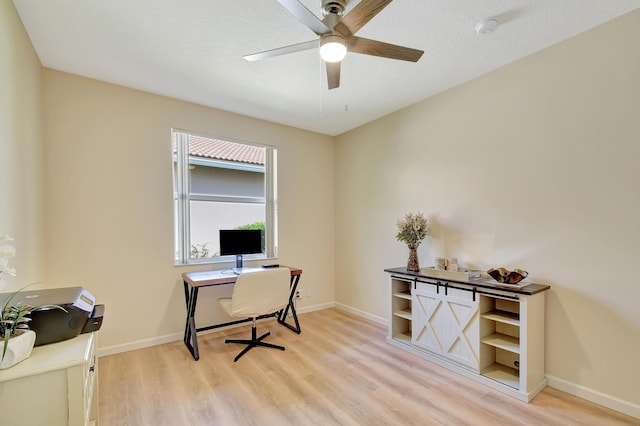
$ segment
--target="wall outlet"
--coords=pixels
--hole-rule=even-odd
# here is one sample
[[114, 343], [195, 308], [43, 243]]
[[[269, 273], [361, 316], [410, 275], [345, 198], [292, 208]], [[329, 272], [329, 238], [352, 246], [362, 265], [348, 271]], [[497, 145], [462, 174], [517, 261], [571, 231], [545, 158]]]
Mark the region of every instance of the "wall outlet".
[[298, 290], [297, 288], [295, 296], [297, 300], [302, 298], [302, 292], [299, 288]]
[[306, 290], [306, 295], [307, 297], [311, 297], [311, 290], [312, 289], [308, 288]]

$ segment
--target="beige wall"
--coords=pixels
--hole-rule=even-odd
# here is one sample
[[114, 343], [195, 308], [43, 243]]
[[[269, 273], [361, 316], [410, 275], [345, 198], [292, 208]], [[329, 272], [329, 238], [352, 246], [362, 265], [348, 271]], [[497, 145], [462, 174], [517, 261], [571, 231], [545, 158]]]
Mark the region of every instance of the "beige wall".
[[[212, 267], [174, 267], [172, 176], [170, 133], [172, 126], [205, 134], [275, 145], [278, 149], [279, 241], [279, 263], [301, 267], [304, 271], [300, 286], [311, 291], [311, 296], [300, 301], [299, 308], [334, 302], [333, 278], [334, 218], [333, 185], [334, 138], [329, 137], [67, 74], [44, 69], [44, 104], [47, 259], [47, 279], [50, 286], [81, 285], [93, 292], [98, 302], [106, 305], [105, 319], [100, 335], [100, 347], [115, 348], [146, 340], [153, 343], [164, 337], [174, 339], [184, 328], [185, 305], [181, 277], [182, 272]], [[230, 293], [231, 287], [201, 291], [197, 316], [199, 327], [213, 320], [228, 319], [217, 307], [216, 298]]]
[[552, 383], [580, 394], [584, 389], [621, 399], [640, 414], [640, 363], [640, 284], [634, 267], [640, 256], [640, 200], [638, 189], [640, 178], [640, 10], [434, 97], [338, 137], [336, 149], [336, 301], [384, 318], [390, 314], [384, 267], [405, 266], [409, 250], [395, 240], [396, 222], [406, 211], [419, 210], [434, 217], [434, 237], [419, 248], [422, 266], [432, 265], [433, 255], [457, 256], [463, 264], [483, 268], [494, 266], [519, 267], [529, 271], [534, 281], [553, 286], [546, 299], [546, 371]]
[[18, 252], [12, 262], [18, 273], [16, 279], [8, 279], [8, 285], [5, 291], [11, 291], [43, 279], [44, 273], [42, 157], [41, 115], [41, 66], [12, 3], [8, 1], [0, 1], [0, 234], [7, 233], [16, 238], [12, 243]]

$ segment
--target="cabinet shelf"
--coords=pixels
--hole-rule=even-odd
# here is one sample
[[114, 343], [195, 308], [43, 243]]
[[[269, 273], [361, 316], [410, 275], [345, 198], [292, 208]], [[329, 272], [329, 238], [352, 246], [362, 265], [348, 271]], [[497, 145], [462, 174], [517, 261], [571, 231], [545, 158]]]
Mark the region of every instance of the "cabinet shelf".
[[482, 343], [495, 347], [511, 352], [518, 354], [520, 353], [520, 346], [518, 338], [503, 334], [499, 333], [494, 333], [481, 339]]
[[412, 316], [412, 296], [411, 291], [412, 285], [412, 281], [401, 279], [396, 279], [392, 278], [391, 283], [391, 309], [392, 315], [388, 337], [395, 341], [407, 344], [411, 344]]
[[519, 327], [520, 323], [519, 314], [510, 312], [497, 310], [495, 310], [482, 314], [482, 317], [491, 320], [512, 325]]
[[393, 315], [409, 320], [413, 319], [412, 318], [412, 314], [410, 309], [401, 309], [393, 312]]
[[520, 380], [518, 371], [512, 368], [501, 364], [496, 363], [491, 365], [485, 369], [481, 373], [482, 375], [492, 379], [516, 389], [519, 389]]
[[393, 293], [393, 296], [399, 298], [405, 299], [407, 300], [411, 300], [412, 296], [410, 291], [405, 291], [407, 292], [399, 292]]
[[402, 342], [409, 344], [411, 343], [411, 336], [410, 332], [405, 332], [407, 333], [400, 333], [393, 336], [393, 339]]

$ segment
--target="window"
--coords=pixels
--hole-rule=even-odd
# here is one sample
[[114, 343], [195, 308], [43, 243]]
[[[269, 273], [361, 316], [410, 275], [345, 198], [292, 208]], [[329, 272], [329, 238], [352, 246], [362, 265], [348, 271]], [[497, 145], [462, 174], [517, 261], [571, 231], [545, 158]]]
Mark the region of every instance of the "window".
[[175, 241], [175, 264], [186, 264], [234, 260], [233, 256], [220, 256], [219, 241], [219, 229], [263, 229], [263, 254], [244, 256], [247, 259], [271, 258], [277, 256], [276, 207], [276, 151], [274, 147], [208, 137], [174, 129], [172, 133]]

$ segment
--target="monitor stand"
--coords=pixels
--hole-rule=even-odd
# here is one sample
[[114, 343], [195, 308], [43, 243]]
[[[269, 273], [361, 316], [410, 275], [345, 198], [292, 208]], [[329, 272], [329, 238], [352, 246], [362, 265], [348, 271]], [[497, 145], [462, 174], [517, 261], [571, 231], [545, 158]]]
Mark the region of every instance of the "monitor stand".
[[236, 257], [236, 264], [235, 268], [232, 268], [233, 273], [237, 275], [241, 274], [243, 271], [243, 255], [241, 254], [237, 254]]

